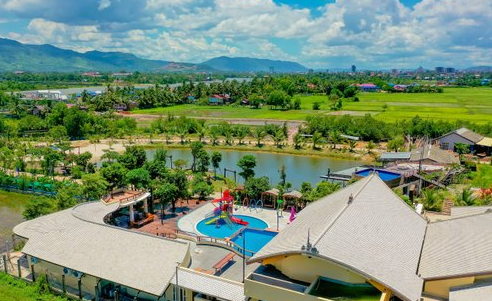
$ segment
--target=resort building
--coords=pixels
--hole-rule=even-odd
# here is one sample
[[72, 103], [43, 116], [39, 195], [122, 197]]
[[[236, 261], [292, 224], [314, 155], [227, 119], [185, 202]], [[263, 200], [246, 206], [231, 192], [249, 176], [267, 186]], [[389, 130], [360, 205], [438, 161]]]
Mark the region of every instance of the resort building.
[[[492, 285], [492, 212], [483, 206], [479, 211], [455, 213], [461, 215], [450, 220], [430, 223], [398, 197], [380, 178], [376, 172], [350, 185], [313, 203], [298, 213], [295, 219], [281, 218], [276, 210], [253, 207], [229, 207], [227, 197], [206, 203], [185, 215], [177, 222], [179, 229], [172, 239], [106, 224], [109, 217], [129, 203], [139, 202], [139, 195], [128, 201], [105, 201], [80, 204], [73, 208], [24, 222], [13, 229], [15, 234], [28, 240], [22, 251], [28, 259], [29, 278], [34, 279], [45, 274], [52, 287], [75, 298], [89, 300], [169, 300], [192, 301], [212, 300], [251, 301], [305, 301], [325, 300], [424, 301], [490, 301]], [[230, 221], [241, 223], [249, 222], [248, 228], [232, 227]], [[269, 230], [264, 233], [254, 228], [274, 228], [276, 219], [278, 232]], [[218, 219], [227, 220], [222, 229]]]

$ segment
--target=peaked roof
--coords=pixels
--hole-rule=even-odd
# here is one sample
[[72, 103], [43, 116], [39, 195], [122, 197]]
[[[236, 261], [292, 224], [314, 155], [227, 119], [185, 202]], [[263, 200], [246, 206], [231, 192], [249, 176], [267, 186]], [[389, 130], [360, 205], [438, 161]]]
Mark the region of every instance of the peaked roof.
[[484, 138], [483, 136], [468, 129], [464, 127], [463, 127], [448, 133], [436, 139], [441, 139], [441, 138], [449, 135], [454, 133], [470, 141], [470, 142], [477, 143], [483, 139]]
[[452, 153], [445, 150], [443, 150], [436, 146], [431, 145], [427, 145], [411, 151], [410, 161], [417, 161], [429, 159], [437, 163], [450, 164], [459, 163], [459, 158]]
[[254, 256], [250, 261], [258, 261], [279, 255], [304, 253], [301, 249], [306, 243], [309, 230], [311, 244], [318, 249], [318, 256], [346, 267], [363, 276], [376, 281], [388, 287], [398, 296], [404, 300], [418, 300], [421, 296], [423, 280], [417, 276], [418, 264], [427, 222], [406, 204], [376, 175], [372, 175], [311, 204], [301, 211], [295, 221], [282, 231]]
[[104, 224], [103, 219], [105, 215], [119, 207], [113, 204], [107, 205], [101, 202], [94, 202], [79, 205], [73, 208], [40, 217], [17, 225], [14, 229], [14, 233], [28, 240], [22, 252], [45, 261], [107, 280], [157, 296], [161, 296], [174, 276], [176, 262], [183, 262], [188, 251], [188, 244], [111, 226]]
[[419, 273], [423, 279], [441, 279], [486, 273], [492, 273], [492, 230], [492, 213], [484, 213], [482, 214], [469, 216], [432, 223], [428, 224], [425, 242], [422, 251]]

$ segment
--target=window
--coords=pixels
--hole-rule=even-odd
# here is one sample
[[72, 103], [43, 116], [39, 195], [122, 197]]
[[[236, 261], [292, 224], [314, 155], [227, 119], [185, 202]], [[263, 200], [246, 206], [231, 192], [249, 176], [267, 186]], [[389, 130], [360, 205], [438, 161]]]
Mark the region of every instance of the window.
[[441, 148], [445, 150], [448, 150], [449, 148], [449, 143], [448, 142], [445, 142], [441, 143]]

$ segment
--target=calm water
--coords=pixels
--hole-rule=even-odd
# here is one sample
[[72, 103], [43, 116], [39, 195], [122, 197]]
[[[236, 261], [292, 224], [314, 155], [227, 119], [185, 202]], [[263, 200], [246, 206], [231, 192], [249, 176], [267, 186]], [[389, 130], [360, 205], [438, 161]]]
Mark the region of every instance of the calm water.
[[20, 223], [24, 221], [22, 214], [24, 210], [25, 201], [17, 199], [14, 194], [8, 194], [8, 197], [3, 193], [0, 197], [0, 253], [6, 251], [6, 241], [11, 242], [13, 232], [12, 231], [13, 227]]
[[[286, 154], [266, 153], [262, 153], [235, 151], [230, 151], [218, 150], [222, 155], [222, 159], [219, 170], [216, 172], [223, 175], [224, 168], [240, 172], [241, 169], [237, 166], [237, 162], [244, 156], [249, 154], [255, 156], [257, 160], [257, 165], [255, 169], [255, 176], [265, 176], [269, 177], [271, 184], [274, 185], [278, 184], [280, 180], [279, 171], [282, 165], [285, 165], [287, 177], [287, 181], [291, 183], [294, 189], [300, 189], [302, 182], [307, 181], [314, 185], [321, 181], [320, 176], [326, 174], [329, 167], [332, 172], [362, 165], [364, 162], [312, 156], [297, 156]], [[167, 154], [173, 156], [173, 161], [177, 159], [185, 159], [188, 163], [188, 168], [192, 163], [192, 158], [190, 149], [170, 149]], [[147, 155], [149, 159], [153, 158], [156, 150], [147, 150]], [[241, 184], [244, 180], [237, 174], [237, 179]], [[227, 176], [233, 178], [234, 174], [228, 171]], [[211, 154], [212, 150], [206, 150]]]

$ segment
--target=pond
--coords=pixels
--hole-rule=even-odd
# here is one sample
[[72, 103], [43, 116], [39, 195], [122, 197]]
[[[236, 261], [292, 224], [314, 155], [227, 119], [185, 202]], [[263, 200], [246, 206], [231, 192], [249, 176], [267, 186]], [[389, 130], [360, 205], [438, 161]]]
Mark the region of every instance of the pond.
[[13, 227], [20, 223], [24, 221], [22, 214], [24, 210], [25, 205], [30, 197], [29, 195], [0, 191], [0, 253], [6, 251], [6, 241], [11, 242], [13, 232], [12, 231]]
[[[314, 185], [321, 181], [320, 176], [327, 173], [329, 167], [332, 172], [359, 166], [364, 164], [364, 162], [352, 160], [344, 160], [335, 158], [311, 156], [300, 156], [288, 154], [266, 153], [247, 151], [238, 151], [216, 150], [222, 154], [222, 159], [219, 170], [216, 172], [223, 175], [224, 169], [233, 170], [239, 172], [242, 170], [236, 165], [240, 158], [246, 155], [254, 155], [257, 160], [257, 165], [255, 169], [255, 177], [264, 176], [269, 177], [271, 185], [277, 185], [280, 181], [279, 169], [284, 165], [287, 177], [287, 181], [292, 184], [293, 189], [300, 189], [302, 182], [309, 182]], [[192, 163], [191, 149], [170, 149], [167, 154], [172, 156], [173, 162], [177, 159], [182, 159], [188, 161], [188, 168]], [[156, 151], [153, 149], [146, 151], [148, 159], [152, 159]], [[227, 172], [227, 177], [234, 178], [233, 172]], [[237, 174], [237, 181], [242, 183], [243, 179]], [[214, 150], [207, 150], [210, 154]]]

